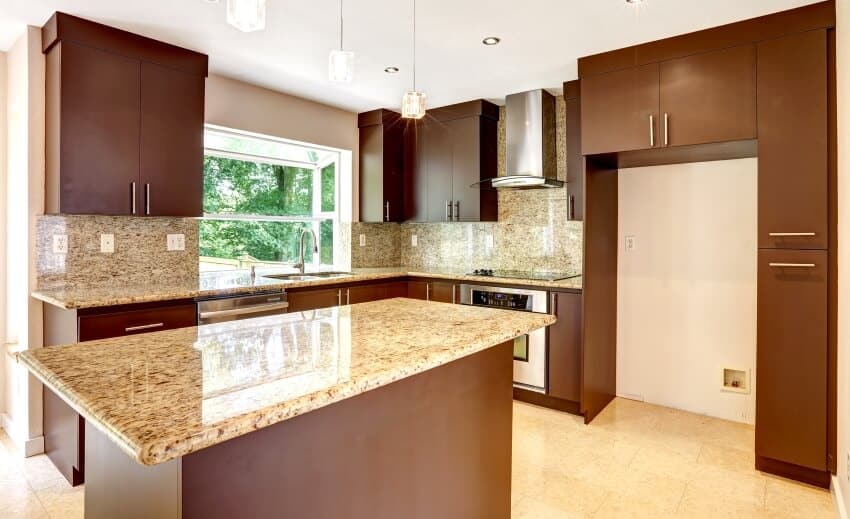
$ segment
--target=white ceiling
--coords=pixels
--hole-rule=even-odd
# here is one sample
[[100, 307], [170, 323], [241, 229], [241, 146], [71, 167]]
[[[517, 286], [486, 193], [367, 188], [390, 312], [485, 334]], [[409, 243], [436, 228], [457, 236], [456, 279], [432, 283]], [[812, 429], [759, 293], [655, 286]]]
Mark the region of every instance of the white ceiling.
[[[264, 32], [242, 33], [225, 22], [225, 0], [214, 3], [204, 0], [0, 0], [0, 49], [8, 49], [27, 25], [41, 26], [56, 9], [209, 54], [210, 71], [354, 111], [399, 106], [402, 93], [411, 86], [411, 31], [412, 0], [347, 0], [345, 4], [346, 48], [356, 53], [355, 81], [351, 84], [333, 84], [327, 80], [327, 54], [338, 42], [338, 0], [267, 0], [267, 25]], [[542, 87], [559, 92], [562, 81], [577, 78], [576, 61], [578, 57], [805, 5], [817, 0], [646, 0], [637, 8], [621, 0], [418, 0], [417, 87], [427, 93], [429, 107], [483, 97], [500, 103], [506, 94]], [[502, 44], [489, 48], [480, 43], [483, 37], [492, 35], [502, 38]], [[382, 69], [393, 64], [402, 72], [388, 76]]]

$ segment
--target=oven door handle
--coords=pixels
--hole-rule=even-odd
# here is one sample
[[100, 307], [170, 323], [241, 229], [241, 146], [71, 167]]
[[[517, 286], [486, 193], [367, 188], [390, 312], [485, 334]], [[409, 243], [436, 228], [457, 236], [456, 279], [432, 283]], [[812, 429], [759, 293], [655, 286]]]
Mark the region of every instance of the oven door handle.
[[218, 311], [200, 312], [198, 317], [203, 320], [222, 317], [246, 315], [270, 311], [287, 309], [290, 306], [288, 302], [259, 305], [254, 305], [247, 307], [223, 310]]

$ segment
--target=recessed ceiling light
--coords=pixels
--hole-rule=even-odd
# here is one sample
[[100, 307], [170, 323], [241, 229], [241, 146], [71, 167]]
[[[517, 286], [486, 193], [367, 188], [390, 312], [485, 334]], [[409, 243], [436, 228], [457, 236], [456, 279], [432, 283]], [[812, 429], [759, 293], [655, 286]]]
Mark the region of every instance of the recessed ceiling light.
[[218, 4], [219, 2], [219, 0], [205, 0], [206, 3], [213, 4]]
[[643, 2], [643, 0], [626, 0], [627, 3], [632, 4], [639, 4]]
[[484, 44], [489, 46], [496, 45], [500, 42], [500, 38], [496, 37], [487, 37], [482, 40], [483, 45]]
[[384, 71], [389, 74], [395, 74], [399, 72], [399, 68], [397, 67], [392, 66], [385, 68]]

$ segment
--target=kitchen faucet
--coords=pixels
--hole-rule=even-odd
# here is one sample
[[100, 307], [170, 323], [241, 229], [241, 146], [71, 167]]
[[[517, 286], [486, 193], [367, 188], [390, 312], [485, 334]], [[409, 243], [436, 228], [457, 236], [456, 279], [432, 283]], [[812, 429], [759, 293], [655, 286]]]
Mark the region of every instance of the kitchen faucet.
[[315, 232], [311, 229], [306, 229], [301, 232], [300, 238], [299, 249], [300, 253], [299, 258], [299, 262], [296, 266], [301, 274], [305, 273], [304, 245], [305, 244], [304, 239], [306, 234], [308, 233], [312, 236], [313, 246], [313, 253], [317, 255], [319, 251], [318, 244]]

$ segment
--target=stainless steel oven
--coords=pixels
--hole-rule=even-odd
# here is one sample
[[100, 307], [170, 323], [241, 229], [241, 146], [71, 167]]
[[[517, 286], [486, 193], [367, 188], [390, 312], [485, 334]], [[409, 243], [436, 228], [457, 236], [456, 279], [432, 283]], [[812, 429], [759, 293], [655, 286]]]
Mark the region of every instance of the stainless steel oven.
[[287, 294], [283, 291], [272, 291], [255, 294], [219, 297], [201, 300], [197, 300], [198, 316], [199, 325], [209, 324], [286, 313], [288, 307]]
[[[460, 289], [460, 303], [475, 306], [482, 306], [528, 312], [549, 313], [549, 295], [546, 291], [461, 284]], [[514, 386], [545, 394], [547, 358], [545, 327], [514, 339]]]

